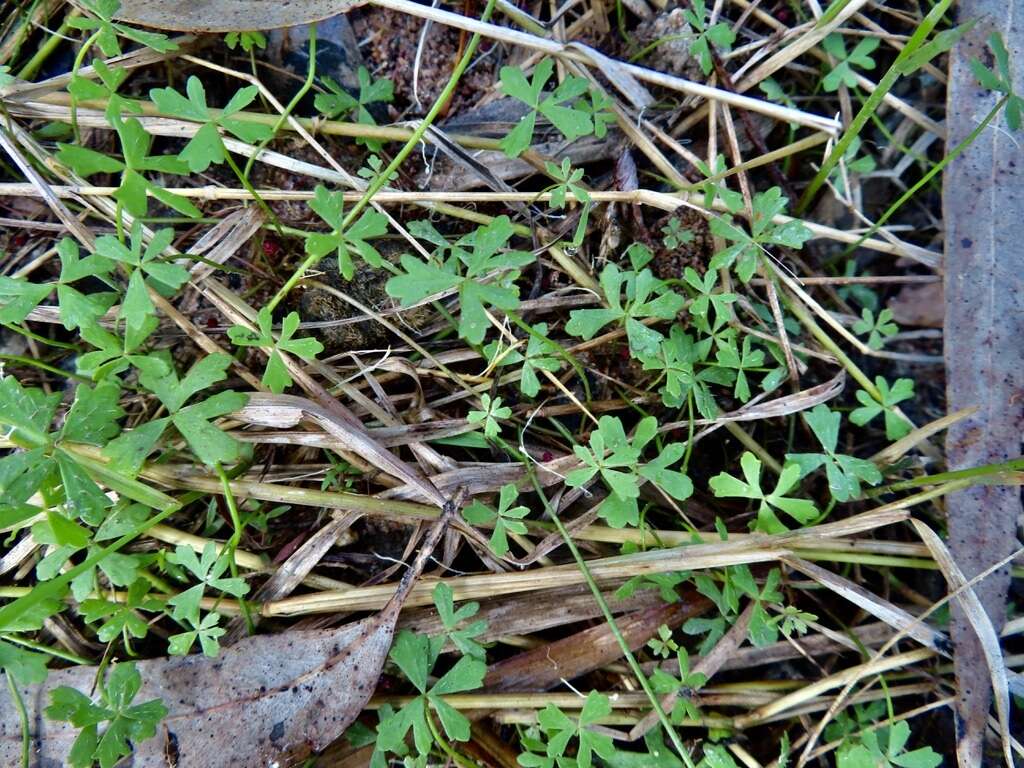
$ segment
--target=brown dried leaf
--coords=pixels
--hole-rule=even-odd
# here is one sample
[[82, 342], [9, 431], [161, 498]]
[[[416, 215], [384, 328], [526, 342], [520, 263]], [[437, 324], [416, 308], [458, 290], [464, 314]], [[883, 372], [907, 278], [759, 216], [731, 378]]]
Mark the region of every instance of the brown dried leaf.
[[[200, 655], [154, 659], [136, 663], [144, 683], [136, 701], [161, 698], [170, 711], [154, 738], [136, 745], [133, 768], [166, 768], [165, 747], [176, 749], [179, 766], [200, 765], [212, 768], [246, 765], [269, 765], [322, 749], [341, 735], [360, 713], [372, 694], [391, 643], [400, 604], [396, 602], [377, 615], [337, 630], [296, 632], [246, 638], [213, 659]], [[54, 688], [65, 685], [87, 693], [91, 689], [98, 670], [94, 667], [77, 667], [50, 673], [45, 685], [20, 689], [32, 728], [34, 765], [66, 765], [68, 753], [78, 733], [70, 724], [46, 719], [43, 714]], [[0, 765], [20, 765], [21, 737], [19, 720], [9, 697], [0, 698]]]
[[[519, 595], [481, 601], [479, 611], [473, 620], [485, 620], [488, 626], [478, 638], [479, 642], [489, 642], [508, 635], [523, 635], [600, 617], [602, 612], [589, 589], [583, 585], [534, 593], [526, 601]], [[616, 615], [660, 607], [664, 605], [656, 590], [640, 590], [630, 597], [622, 599], [615, 597], [615, 589], [603, 592], [611, 612]], [[397, 627], [425, 634], [440, 634], [445, 630], [435, 607], [405, 611]]]
[[[143, 683], [136, 700], [162, 699], [169, 710], [156, 737], [135, 746], [132, 768], [164, 768], [173, 754], [177, 765], [210, 768], [289, 764], [323, 748], [341, 736], [366, 705], [374, 691], [391, 645], [399, 613], [462, 499], [448, 503], [427, 534], [415, 560], [382, 610], [373, 616], [337, 630], [294, 632], [248, 638], [220, 652], [216, 659], [198, 655], [147, 660], [137, 663]], [[45, 683], [20, 689], [28, 714], [37, 766], [64, 765], [78, 731], [66, 723], [47, 720], [43, 713], [53, 689], [64, 684], [84, 692], [92, 690], [98, 668], [78, 667], [50, 673]], [[0, 698], [0, 765], [19, 765], [22, 750], [20, 720], [10, 697]]]
[[942, 328], [944, 319], [944, 295], [942, 282], [906, 286], [886, 305], [893, 313], [894, 319], [898, 324], [934, 328]]
[[122, 21], [163, 29], [188, 32], [221, 32], [263, 30], [295, 26], [322, 20], [350, 10], [363, 4], [363, 0], [123, 0], [117, 18]]

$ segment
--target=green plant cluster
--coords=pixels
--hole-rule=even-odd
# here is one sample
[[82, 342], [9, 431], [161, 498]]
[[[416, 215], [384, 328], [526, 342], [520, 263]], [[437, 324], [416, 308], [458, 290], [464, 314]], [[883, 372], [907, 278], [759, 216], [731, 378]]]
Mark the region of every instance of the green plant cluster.
[[[171, 461], [200, 465], [226, 483], [253, 465], [252, 450], [223, 425], [249, 402], [231, 370], [248, 358], [264, 360], [261, 384], [280, 394], [325, 350], [320, 342], [302, 334], [300, 315], [271, 307], [236, 314], [223, 351], [201, 355], [186, 369], [160, 340], [160, 308], [189, 286], [194, 258], [178, 249], [175, 229], [146, 226], [158, 203], [191, 221], [203, 213], [188, 197], [170, 190], [173, 181], [225, 165], [250, 192], [255, 190], [234, 157], [275, 138], [274, 126], [249, 114], [261, 95], [256, 85], [237, 88], [220, 108], [211, 107], [202, 78], [150, 90], [148, 107], [191, 128], [174, 155], [156, 151], [139, 101], [119, 94], [130, 72], [96, 57], [91, 79], [78, 72], [88, 55], [118, 56], [125, 40], [164, 54], [176, 48], [167, 37], [115, 21], [118, 0], [83, 0], [68, 26], [87, 35], [68, 83], [73, 116], [79, 102], [102, 101], [117, 151], [99, 151], [78, 141], [58, 142], [55, 158], [71, 175], [113, 179], [116, 230], [85, 243], [63, 236], [53, 246], [59, 269], [53, 279], [0, 276], [0, 324], [39, 342], [26, 326], [34, 314], [51, 307], [74, 342], [67, 357], [68, 397], [0, 375], [0, 431], [11, 450], [0, 458], [0, 526], [14, 534], [28, 532], [46, 551], [33, 567], [39, 588], [0, 609], [0, 669], [19, 686], [44, 681], [51, 654], [27, 638], [74, 600], [82, 619], [101, 642], [120, 645], [129, 657], [141, 643], [164, 637], [169, 654], [218, 654], [225, 600], [247, 615], [248, 582], [239, 575], [234, 555], [244, 529], [262, 531], [287, 508], [232, 500], [227, 544], [127, 552], [124, 545], [201, 495], [177, 499], [153, 488], [146, 471]], [[354, 279], [358, 261], [389, 273], [385, 291], [404, 309], [430, 303], [447, 323], [441, 336], [460, 340], [511, 389], [471, 392], [460, 447], [493, 450], [538, 463], [525, 449], [526, 415], [552, 396], [588, 400], [586, 373], [577, 350], [601, 337], [620, 344], [623, 365], [646, 380], [653, 399], [636, 398], [635, 415], [595, 417], [575, 434], [560, 430], [578, 464], [561, 478], [610, 529], [649, 528], [648, 517], [679, 509], [699, 490], [750, 521], [750, 530], [768, 535], [813, 525], [840, 504], [854, 504], [882, 482], [885, 468], [848, 452], [850, 429], [882, 422], [888, 440], [903, 438], [912, 428], [899, 408], [914, 397], [914, 381], [879, 377], [856, 392], [856, 409], [819, 403], [794, 420], [815, 450], [786, 452], [779, 463], [750, 449], [741, 453], [738, 469], [693, 482], [694, 429], [780, 389], [790, 373], [771, 306], [739, 292], [756, 278], [775, 286], [771, 264], [805, 246], [813, 232], [787, 213], [790, 202], [779, 186], [754, 193], [747, 203], [725, 177], [725, 158], [700, 167], [705, 207], [725, 206], [708, 224], [721, 246], [701, 271], [689, 265], [673, 278], [657, 277], [650, 243], [627, 243], [588, 289], [592, 305], [577, 304], [565, 321], [533, 322], [520, 294], [539, 259], [532, 231], [504, 215], [477, 214], [473, 226], [451, 235], [426, 219], [406, 224], [419, 246], [392, 262], [380, 250], [392, 227], [384, 214], [321, 184], [312, 192], [310, 231], [294, 233], [311, 265], [334, 258], [343, 279]], [[375, 728], [354, 728], [349, 738], [374, 746], [372, 765], [425, 766], [443, 758], [466, 765], [458, 745], [470, 739], [470, 720], [445, 698], [484, 686], [490, 631], [475, 602], [457, 607], [450, 586], [438, 584], [433, 599], [444, 630], [436, 635], [400, 631], [389, 659], [413, 695], [402, 707], [382, 706]], [[693, 671], [690, 654], [707, 654], [748, 608], [747, 640], [759, 647], [801, 634], [818, 618], [791, 605], [782, 570], [733, 565], [706, 571], [647, 575], [626, 582], [619, 595], [652, 588], [670, 602], [688, 585], [714, 605], [713, 613], [660, 632], [650, 651], [673, 662], [649, 678], [656, 695], [676, 695], [668, 718], [675, 725], [700, 720], [703, 674]], [[106, 665], [92, 693], [56, 688], [45, 714], [80, 729], [69, 759], [74, 768], [115, 766], [139, 741], [153, 737], [168, 709], [158, 700], [135, 702], [142, 683], [136, 666], [127, 660]], [[653, 765], [694, 767], [666, 745], [662, 726], [645, 736], [646, 753], [623, 749], [603, 725], [614, 714], [612, 697], [595, 690], [584, 693], [577, 712], [546, 705], [531, 726], [517, 726], [523, 768]], [[527, 109], [498, 145], [509, 158], [520, 157], [555, 133], [564, 140], [604, 136], [616, 119], [610, 98], [589, 80], [569, 74], [554, 84], [555, 60], [541, 57], [530, 74], [510, 65], [500, 70], [500, 90]], [[933, 768], [937, 755], [929, 749], [908, 750], [909, 726], [901, 720], [873, 730], [882, 713], [854, 711], [837, 721], [840, 768]], [[372, 184], [390, 181], [373, 112], [394, 99], [392, 83], [359, 69], [357, 94], [324, 77], [314, 105], [328, 119], [348, 118], [368, 129], [361, 142], [373, 153], [359, 174]], [[476, 498], [461, 511], [461, 525], [483, 528], [480, 550], [496, 561], [512, 561], [518, 539], [548, 522], [532, 515], [522, 487], [508, 482], [493, 498]], [[571, 250], [581, 244], [592, 200], [585, 168], [545, 161], [551, 216], [582, 209], [574, 239], [549, 244]], [[822, 41], [831, 63], [820, 84], [826, 91], [857, 87], [859, 71], [871, 71], [879, 39], [868, 36], [850, 49], [841, 35]], [[706, 75], [736, 40], [728, 23], [711, 21], [704, 2], [694, 2], [684, 15], [695, 36], [690, 48]], [[852, 328], [876, 352], [899, 331], [870, 289], [850, 287], [842, 297], [862, 306]], [[1006, 49], [996, 36], [993, 68], [973, 65], [981, 85], [1002, 94], [1008, 126], [1019, 128], [1021, 101], [1011, 81]], [[661, 246], [673, 251], [692, 243], [694, 234], [672, 217], [661, 230]], [[723, 744], [707, 743], [699, 767], [730, 768], [737, 763]], [[351, 465], [333, 459], [324, 482], [349, 488], [359, 473]], [[227, 45], [249, 53], [267, 42], [256, 32], [228, 35]], [[844, 148], [849, 171], [868, 172], [859, 143]], [[797, 341], [804, 330], [783, 305], [778, 322]], [[226, 525], [212, 509], [207, 528], [211, 535]], [[763, 90], [772, 98], [788, 98], [777, 85]], [[580, 392], [569, 391], [570, 370], [581, 383]], [[811, 500], [826, 487], [828, 505]], [[159, 407], [138, 414], [143, 399]], [[0, 88], [14, 79], [2, 70]]]

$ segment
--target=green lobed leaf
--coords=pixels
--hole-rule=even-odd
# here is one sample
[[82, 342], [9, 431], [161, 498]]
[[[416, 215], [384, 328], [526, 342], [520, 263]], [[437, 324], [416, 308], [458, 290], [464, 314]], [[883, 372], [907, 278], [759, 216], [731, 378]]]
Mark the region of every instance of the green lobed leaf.
[[199, 403], [183, 408], [172, 416], [172, 422], [185, 439], [196, 456], [207, 465], [230, 464], [237, 462], [241, 457], [242, 445], [210, 422], [212, 419], [229, 414], [242, 408], [247, 401], [247, 395], [232, 391], [225, 391], [214, 395]]
[[103, 445], [119, 433], [120, 428], [117, 422], [125, 414], [119, 404], [120, 388], [115, 382], [102, 382], [93, 387], [86, 384], [78, 384], [75, 393], [75, 399], [65, 418], [61, 439], [94, 445]]

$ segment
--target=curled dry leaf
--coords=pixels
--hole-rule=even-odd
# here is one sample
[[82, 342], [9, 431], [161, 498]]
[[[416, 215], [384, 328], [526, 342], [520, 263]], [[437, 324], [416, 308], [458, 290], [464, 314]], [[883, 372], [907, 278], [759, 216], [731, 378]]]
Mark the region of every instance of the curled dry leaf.
[[906, 286], [892, 299], [888, 302], [888, 307], [893, 313], [894, 320], [900, 325], [908, 325], [931, 328], [942, 328], [944, 319], [944, 299], [943, 284], [939, 282], [928, 284]]
[[377, 443], [366, 433], [343, 422], [334, 415], [312, 401], [298, 396], [251, 393], [246, 407], [232, 415], [238, 420], [267, 427], [284, 428], [296, 427], [303, 419], [312, 421], [327, 432], [348, 450], [359, 455], [379, 469], [415, 488], [422, 497], [440, 507], [444, 507], [447, 500], [431, 482]]
[[[977, 586], [969, 586], [964, 574], [952, 555], [940, 538], [925, 524], [918, 520], [911, 520], [918, 534], [929, 549], [954, 596], [954, 603], [959, 609], [981, 651], [980, 672], [987, 676], [994, 696], [999, 732], [1002, 742], [1006, 766], [1015, 765], [1012, 754], [1010, 728], [1010, 708], [1009, 685], [998, 633], [980, 598], [976, 593]], [[958, 758], [961, 766], [980, 765], [982, 762], [971, 762], [976, 746], [961, 736], [958, 740]], [[960, 693], [959, 704], [971, 703], [971, 690]], [[983, 712], [987, 716], [987, 703]]]
[[952, 648], [949, 639], [942, 633], [901, 608], [882, 598], [875, 595], [860, 585], [810, 562], [794, 557], [784, 559], [789, 566], [803, 573], [833, 592], [880, 619], [897, 631], [904, 633], [927, 647], [937, 651], [947, 657], [951, 655]]
[[276, 29], [310, 23], [331, 17], [363, 4], [362, 0], [123, 0], [117, 16], [119, 20], [154, 28], [188, 32], [223, 32]]
[[[435, 421], [389, 427], [373, 427], [367, 429], [368, 435], [383, 447], [399, 447], [415, 443], [448, 438], [475, 430], [477, 426], [464, 419], [447, 419]], [[335, 450], [348, 450], [345, 446], [323, 432], [303, 431], [277, 431], [255, 432], [235, 431], [231, 436], [240, 441], [264, 444], [298, 445]]]
[[[473, 620], [484, 620], [488, 625], [477, 638], [479, 642], [489, 642], [505, 636], [528, 634], [600, 617], [603, 613], [585, 584], [536, 592], [526, 602], [516, 595], [480, 600], [480, 610]], [[639, 611], [663, 607], [664, 603], [655, 590], [640, 590], [628, 597], [616, 597], [616, 589], [609, 589], [603, 594], [613, 615], [633, 614]], [[435, 606], [404, 611], [397, 627], [425, 634], [437, 635], [445, 630]]]
[[[692, 420], [694, 425], [708, 425], [715, 426], [730, 422], [750, 421], [783, 416], [810, 409], [819, 404], [824, 403], [838, 396], [844, 390], [846, 375], [845, 370], [841, 369], [833, 378], [823, 383], [798, 392], [761, 403], [752, 400], [748, 405], [729, 413], [723, 414], [713, 420], [699, 419]], [[688, 426], [690, 421], [680, 421], [662, 425], [658, 428], [661, 433]]]

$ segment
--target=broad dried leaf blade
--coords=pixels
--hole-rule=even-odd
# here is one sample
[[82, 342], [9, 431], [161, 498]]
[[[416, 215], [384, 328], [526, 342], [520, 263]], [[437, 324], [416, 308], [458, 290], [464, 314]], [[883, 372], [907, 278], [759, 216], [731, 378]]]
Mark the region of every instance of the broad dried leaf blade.
[[123, 0], [117, 18], [122, 21], [162, 29], [187, 32], [224, 32], [277, 29], [315, 22], [343, 13], [363, 4], [363, 0]]
[[[945, 322], [948, 410], [979, 406], [977, 413], [951, 427], [945, 444], [950, 471], [1003, 461], [1019, 456], [1024, 422], [1024, 344], [1024, 300], [1020, 278], [1024, 264], [1019, 243], [1024, 242], [1024, 198], [1010, 191], [1024, 189], [1024, 166], [1019, 161], [1019, 139], [993, 123], [947, 170], [944, 176], [944, 218], [946, 226]], [[948, 97], [947, 147], [953, 147], [966, 138], [996, 101], [997, 95], [980, 88], [969, 65], [971, 58], [989, 61], [986, 39], [998, 29], [1008, 44], [1014, 83], [1024, 82], [1024, 24], [1019, 3], [996, 0], [964, 0], [959, 14], [965, 19], [983, 19], [951, 51]], [[971, 579], [1018, 547], [1016, 531], [1021, 504], [1018, 488], [980, 485], [948, 496], [947, 507], [950, 550], [965, 578]], [[951, 638], [956, 648], [958, 758], [962, 767], [981, 765], [982, 744], [991, 698], [989, 674], [980, 641], [959, 603], [952, 610]], [[1010, 577], [1008, 566], [987, 577], [973, 589], [998, 632], [1003, 624]]]
[[[622, 650], [607, 623], [603, 623], [565, 638], [522, 653], [490, 666], [483, 687], [488, 691], [544, 691], [565, 680], [570, 680], [622, 658]], [[705, 598], [691, 593], [679, 603], [661, 606], [635, 612], [618, 620], [617, 625], [628, 646], [634, 651], [654, 636], [663, 624], [675, 629], [689, 618], [700, 614], [707, 610], [709, 603]]]

